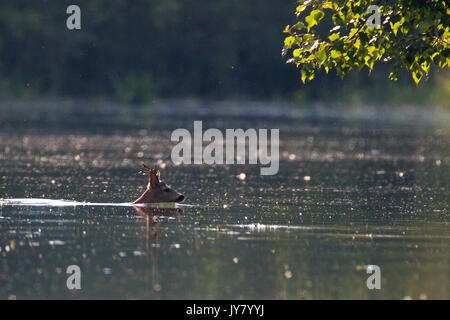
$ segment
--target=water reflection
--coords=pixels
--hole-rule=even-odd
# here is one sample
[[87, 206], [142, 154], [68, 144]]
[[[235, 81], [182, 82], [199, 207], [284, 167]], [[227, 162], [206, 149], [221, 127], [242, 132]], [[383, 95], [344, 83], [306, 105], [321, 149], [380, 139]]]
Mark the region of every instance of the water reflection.
[[160, 236], [158, 230], [159, 226], [161, 217], [176, 217], [184, 213], [181, 208], [156, 208], [148, 206], [132, 206], [138, 214], [145, 218], [146, 228], [146, 253], [150, 260], [151, 270], [151, 277], [153, 285], [153, 289], [157, 292], [161, 290], [160, 280], [160, 276], [158, 264], [158, 251], [159, 245], [158, 241]]
[[156, 208], [148, 206], [133, 206], [133, 207], [139, 215], [143, 216], [146, 222], [146, 226], [147, 242], [148, 242], [150, 238], [157, 238], [158, 234], [158, 227], [160, 223], [160, 217], [176, 217], [182, 214], [183, 210], [180, 208]]

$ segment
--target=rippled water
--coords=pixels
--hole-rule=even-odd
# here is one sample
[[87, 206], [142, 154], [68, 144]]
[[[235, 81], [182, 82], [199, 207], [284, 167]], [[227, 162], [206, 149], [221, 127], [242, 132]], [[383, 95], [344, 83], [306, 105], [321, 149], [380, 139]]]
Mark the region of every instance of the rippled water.
[[[0, 137], [0, 198], [17, 201], [0, 201], [0, 299], [36, 298], [265, 299], [394, 299], [410, 298], [449, 299], [449, 229], [450, 134], [447, 122], [392, 119], [388, 114], [381, 117], [350, 117], [344, 112], [329, 118], [323, 114], [257, 113], [248, 108], [232, 108], [230, 114], [213, 114], [210, 109], [194, 108], [188, 109], [156, 110], [136, 124], [117, 123], [108, 127], [94, 118], [89, 124], [68, 121], [64, 124], [43, 126], [35, 123], [3, 131]], [[174, 166], [170, 160], [172, 130], [181, 126], [192, 130], [193, 120], [204, 120], [204, 128], [280, 128], [280, 170], [277, 176], [259, 176], [259, 165], [188, 165]], [[136, 174], [142, 162], [160, 165], [162, 179], [187, 197], [183, 205], [172, 208], [133, 207], [129, 204], [145, 189], [146, 178]], [[368, 290], [366, 265], [378, 265], [381, 270], [381, 290]], [[68, 265], [79, 265], [82, 274], [80, 290], [67, 290]], [[245, 181], [235, 177], [242, 172], [247, 174]]]

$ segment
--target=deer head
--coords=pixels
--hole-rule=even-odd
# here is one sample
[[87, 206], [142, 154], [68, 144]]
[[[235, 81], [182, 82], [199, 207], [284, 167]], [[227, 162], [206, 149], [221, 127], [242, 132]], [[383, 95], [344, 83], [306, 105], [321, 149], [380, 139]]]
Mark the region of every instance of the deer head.
[[138, 172], [141, 174], [149, 176], [149, 180], [146, 191], [136, 200], [133, 202], [134, 204], [143, 203], [151, 203], [174, 202], [179, 202], [183, 201], [185, 196], [170, 188], [170, 187], [160, 180], [160, 174], [159, 170], [153, 169], [143, 164], [143, 169]]

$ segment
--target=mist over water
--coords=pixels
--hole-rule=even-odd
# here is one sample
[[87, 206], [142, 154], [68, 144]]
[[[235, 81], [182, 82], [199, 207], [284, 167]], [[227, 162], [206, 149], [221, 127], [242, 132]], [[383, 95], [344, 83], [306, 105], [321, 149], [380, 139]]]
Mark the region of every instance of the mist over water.
[[[236, 104], [226, 113], [223, 108], [215, 112], [203, 108], [155, 109], [149, 120], [138, 123], [112, 122], [109, 128], [99, 130], [95, 121], [105, 121], [105, 115], [93, 116], [90, 125], [72, 120], [65, 125], [45, 126], [30, 124], [14, 131], [4, 130], [0, 137], [0, 298], [139, 298], [162, 299], [389, 299], [414, 298], [449, 299], [449, 229], [450, 134], [446, 114], [434, 114], [402, 120], [387, 111], [381, 114], [310, 111], [281, 109], [277, 112]], [[176, 127], [192, 130], [193, 120], [202, 120], [204, 128], [280, 128], [280, 166], [277, 176], [260, 176], [260, 165], [174, 165], [170, 160], [171, 149], [170, 134]], [[160, 166], [162, 180], [187, 197], [184, 203], [174, 208], [133, 207], [129, 204], [145, 190], [147, 178], [136, 174], [142, 163]], [[381, 290], [367, 290], [365, 265], [378, 265], [381, 269]], [[79, 265], [82, 274], [80, 290], [68, 290], [66, 268], [70, 265]]]

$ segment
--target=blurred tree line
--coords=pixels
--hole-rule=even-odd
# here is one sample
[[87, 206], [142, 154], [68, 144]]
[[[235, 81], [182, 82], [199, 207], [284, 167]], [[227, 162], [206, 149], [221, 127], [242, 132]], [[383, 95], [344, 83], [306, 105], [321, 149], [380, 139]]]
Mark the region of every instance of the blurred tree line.
[[[405, 82], [391, 83], [385, 79], [385, 70], [375, 68], [370, 77], [365, 74], [355, 74], [342, 82], [336, 75], [318, 75], [314, 81], [306, 85], [301, 85], [298, 71], [291, 65], [286, 65], [281, 56], [284, 36], [282, 32], [286, 24], [293, 22], [292, 14], [297, 4], [295, 0], [262, 1], [258, 0], [160, 0], [112, 1], [100, 0], [78, 1], [48, 0], [7, 0], [0, 3], [0, 99], [28, 97], [68, 96], [73, 97], [111, 97], [129, 103], [147, 103], [154, 97], [248, 98], [265, 99], [295, 99], [299, 101], [336, 99], [348, 91], [350, 97], [357, 96], [357, 100], [388, 98], [386, 88], [391, 88], [392, 95], [402, 93], [410, 94], [416, 103], [419, 92], [426, 99], [431, 96], [442, 96], [441, 90], [435, 94], [437, 80], [432, 80], [417, 89], [407, 76]], [[81, 7], [81, 30], [68, 30], [66, 26], [66, 9], [71, 3]], [[436, 78], [447, 93], [450, 87], [448, 76]], [[374, 88], [385, 95], [373, 94]], [[400, 94], [399, 101], [405, 98]]]

